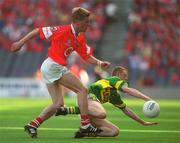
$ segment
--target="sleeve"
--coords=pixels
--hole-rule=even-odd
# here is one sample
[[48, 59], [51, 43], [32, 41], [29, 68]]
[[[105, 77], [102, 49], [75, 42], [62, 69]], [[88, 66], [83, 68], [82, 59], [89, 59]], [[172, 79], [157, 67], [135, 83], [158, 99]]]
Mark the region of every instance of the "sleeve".
[[128, 83], [124, 80], [118, 80], [115, 85], [114, 87], [118, 90], [121, 90], [119, 91], [123, 92], [122, 87], [123, 85], [128, 86]]
[[91, 48], [87, 45], [86, 44], [83, 48], [83, 49], [79, 54], [85, 61], [91, 56], [93, 52], [93, 48]]
[[93, 48], [89, 47], [86, 43], [86, 41], [84, 37], [83, 37], [80, 42], [81, 44], [81, 46], [76, 49], [75, 49], [78, 54], [79, 54], [82, 59], [86, 61], [92, 54], [93, 52]]
[[60, 30], [60, 26], [55, 26], [57, 27], [40, 27], [39, 30], [39, 34], [41, 39], [49, 39], [50, 40], [54, 37], [58, 35]]
[[113, 104], [114, 106], [118, 108], [123, 109], [127, 106], [126, 105], [125, 103], [120, 103], [122, 104]]

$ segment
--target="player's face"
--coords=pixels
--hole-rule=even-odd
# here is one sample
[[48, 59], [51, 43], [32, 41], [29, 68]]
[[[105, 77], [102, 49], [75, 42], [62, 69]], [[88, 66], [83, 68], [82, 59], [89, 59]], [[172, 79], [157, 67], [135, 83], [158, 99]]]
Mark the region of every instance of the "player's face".
[[79, 26], [78, 30], [79, 28], [79, 32], [85, 32], [87, 29], [89, 25], [89, 17], [85, 17], [84, 20], [80, 21], [79, 22], [78, 28]]

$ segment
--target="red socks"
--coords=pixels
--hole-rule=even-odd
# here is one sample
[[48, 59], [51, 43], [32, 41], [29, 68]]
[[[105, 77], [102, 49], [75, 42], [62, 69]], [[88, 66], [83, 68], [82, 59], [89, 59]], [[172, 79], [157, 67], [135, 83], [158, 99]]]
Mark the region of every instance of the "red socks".
[[43, 119], [41, 117], [37, 117], [28, 124], [31, 126], [37, 128], [43, 123]]
[[81, 119], [81, 127], [86, 128], [90, 125], [90, 120], [88, 115], [86, 114], [82, 114], [80, 115]]
[[[85, 128], [89, 127], [90, 123], [90, 120], [88, 114], [82, 114], [80, 115], [81, 119], [81, 127], [83, 128]], [[31, 127], [37, 128], [43, 123], [43, 119], [40, 117], [36, 117], [35, 119], [31, 121], [28, 125], [33, 126]]]

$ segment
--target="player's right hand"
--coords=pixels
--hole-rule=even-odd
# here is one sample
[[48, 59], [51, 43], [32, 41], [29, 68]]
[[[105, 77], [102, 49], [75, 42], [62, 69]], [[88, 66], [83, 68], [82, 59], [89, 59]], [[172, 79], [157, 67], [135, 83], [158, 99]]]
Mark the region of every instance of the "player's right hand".
[[20, 50], [22, 46], [21, 42], [17, 41], [19, 42], [14, 42], [11, 46], [10, 50], [12, 51], [10, 52], [16, 52]]
[[100, 66], [103, 70], [105, 70], [109, 68], [111, 64], [110, 62], [105, 61], [101, 61]]

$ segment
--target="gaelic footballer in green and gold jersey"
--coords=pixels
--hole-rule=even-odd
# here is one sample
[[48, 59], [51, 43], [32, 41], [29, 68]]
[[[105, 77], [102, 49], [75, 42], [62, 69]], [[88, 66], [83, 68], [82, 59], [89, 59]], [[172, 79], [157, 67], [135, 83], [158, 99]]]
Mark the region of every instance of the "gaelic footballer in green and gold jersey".
[[[111, 76], [97, 81], [96, 82], [91, 84], [88, 90], [89, 94], [88, 95], [88, 111], [91, 118], [91, 122], [92, 122], [94, 126], [98, 127], [103, 132], [98, 133], [97, 136], [108, 137], [114, 137], [118, 135], [119, 133], [119, 128], [111, 122], [106, 119], [106, 112], [102, 105], [104, 103], [108, 102], [113, 104], [114, 106], [119, 108], [125, 115], [139, 123], [145, 126], [153, 125], [157, 125], [159, 123], [155, 122], [152, 122], [146, 121], [142, 119], [129, 108], [126, 105], [121, 99], [121, 95], [124, 93], [128, 94], [128, 95], [136, 97], [142, 99], [145, 101], [153, 100], [152, 99], [138, 90], [134, 88], [129, 87], [128, 84], [128, 73], [127, 69], [121, 66], [120, 66], [113, 68], [112, 74]], [[76, 106], [72, 106], [74, 107], [61, 107], [57, 108], [57, 110], [55, 114], [55, 116], [71, 114], [79, 114], [80, 112], [79, 108]]]
[[119, 79], [121, 78], [114, 76], [112, 76], [107, 78], [99, 80], [96, 82], [90, 85], [89, 90], [89, 96], [94, 100], [96, 100], [100, 102], [100, 103], [104, 103], [109, 102], [113, 104], [115, 106], [122, 109], [125, 108], [126, 105], [125, 104], [121, 99], [121, 98], [120, 94], [124, 91], [122, 91], [122, 86], [124, 85], [128, 86], [128, 84], [125, 80]]

